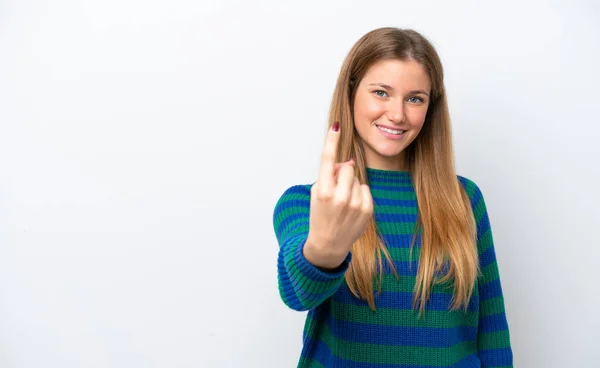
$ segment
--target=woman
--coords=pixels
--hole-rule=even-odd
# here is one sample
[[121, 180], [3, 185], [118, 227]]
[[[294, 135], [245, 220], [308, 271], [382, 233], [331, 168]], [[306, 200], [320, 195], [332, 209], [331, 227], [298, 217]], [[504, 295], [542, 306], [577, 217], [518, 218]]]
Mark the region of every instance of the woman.
[[298, 367], [388, 368], [395, 367], [512, 367], [512, 353], [501, 285], [489, 220], [481, 190], [474, 182], [455, 173], [450, 123], [441, 62], [432, 45], [417, 31], [385, 27], [368, 32], [352, 47], [341, 69], [331, 104], [328, 133], [322, 155], [318, 180], [312, 184], [292, 186], [285, 191], [275, 205], [273, 223], [279, 246], [278, 279], [281, 298], [288, 307], [300, 311], [309, 311], [304, 328], [304, 343]]

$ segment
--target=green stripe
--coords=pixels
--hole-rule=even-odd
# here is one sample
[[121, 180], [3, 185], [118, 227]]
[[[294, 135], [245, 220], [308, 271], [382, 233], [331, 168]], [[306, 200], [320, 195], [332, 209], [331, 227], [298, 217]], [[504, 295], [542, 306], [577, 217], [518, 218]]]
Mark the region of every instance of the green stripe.
[[375, 205], [376, 211], [377, 213], [386, 214], [395, 214], [393, 215], [408, 214], [413, 215], [418, 214], [418, 208], [416, 207], [403, 207], [384, 205]]
[[346, 341], [342, 339], [334, 337], [327, 326], [323, 324], [322, 329], [322, 341], [334, 352], [340, 352], [340, 357], [346, 359], [358, 362], [388, 364], [413, 364], [437, 366], [446, 366], [446, 359], [451, 364], [455, 364], [470, 354], [476, 354], [477, 350], [477, 341], [464, 342], [450, 347], [435, 348], [431, 347], [407, 346], [392, 346], [363, 343]]
[[475, 183], [469, 180], [467, 180], [465, 187], [467, 193], [469, 198], [472, 200], [473, 200], [475, 196], [478, 191], [476, 186]]
[[[309, 219], [305, 218], [298, 218], [298, 219], [291, 221], [287, 224], [281, 229], [281, 234], [287, 237], [293, 236], [297, 235], [301, 233], [308, 233], [309, 229], [309, 224], [307, 220]], [[289, 229], [294, 229], [293, 233], [288, 233]]]
[[482, 269], [482, 279], [481, 277], [480, 281], [483, 285], [496, 280], [499, 279], [499, 273], [498, 268], [497, 261], [494, 261]]
[[497, 349], [506, 348], [510, 346], [510, 335], [509, 330], [501, 330], [501, 331], [486, 333], [480, 333], [478, 337], [478, 348], [482, 350], [493, 349]]
[[[410, 247], [388, 247], [387, 249], [390, 255], [393, 260], [398, 260], [409, 261], [411, 253]], [[417, 261], [420, 255], [421, 247], [415, 246], [412, 251], [412, 260]]]
[[394, 191], [375, 189], [371, 188], [371, 193], [373, 198], [382, 199], [405, 200], [415, 200], [417, 199], [415, 191]]
[[502, 313], [505, 313], [504, 302], [503, 294], [498, 296], [490, 299], [488, 299], [480, 302], [480, 316], [485, 317], [491, 315]]
[[[388, 222], [377, 222], [377, 226], [380, 232], [385, 235], [410, 235], [414, 234], [415, 228], [415, 223], [402, 223], [398, 222], [394, 223]], [[419, 231], [422, 233], [422, 230]]]
[[486, 208], [485, 199], [481, 198], [474, 209], [473, 210], [475, 219], [477, 223], [479, 223], [484, 214], [487, 212]]
[[493, 245], [493, 240], [491, 228], [480, 235], [480, 239], [477, 243], [478, 249], [478, 253], [481, 254], [484, 252]]
[[[416, 281], [416, 276], [399, 276], [397, 279], [396, 276], [392, 274], [384, 274], [383, 277], [383, 282], [381, 288], [382, 292], [413, 292]], [[432, 289], [432, 293], [439, 294], [452, 294], [452, 287], [451, 282], [453, 281], [449, 281], [444, 284], [440, 283], [433, 285]], [[376, 286], [378, 282], [379, 278], [377, 277], [374, 281], [374, 285]]]
[[326, 368], [317, 361], [312, 359], [311, 359], [305, 363], [300, 366], [303, 368]]

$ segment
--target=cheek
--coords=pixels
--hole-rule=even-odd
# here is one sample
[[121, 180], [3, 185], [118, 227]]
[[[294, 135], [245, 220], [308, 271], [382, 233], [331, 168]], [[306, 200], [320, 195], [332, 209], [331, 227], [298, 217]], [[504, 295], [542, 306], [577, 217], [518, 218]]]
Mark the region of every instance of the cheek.
[[418, 127], [418, 126], [422, 126], [426, 117], [427, 111], [427, 109], [415, 109], [410, 111], [409, 120], [413, 126]]
[[357, 106], [357, 114], [364, 119], [375, 119], [379, 117], [385, 109], [382, 103], [374, 99], [365, 98], [361, 100]]

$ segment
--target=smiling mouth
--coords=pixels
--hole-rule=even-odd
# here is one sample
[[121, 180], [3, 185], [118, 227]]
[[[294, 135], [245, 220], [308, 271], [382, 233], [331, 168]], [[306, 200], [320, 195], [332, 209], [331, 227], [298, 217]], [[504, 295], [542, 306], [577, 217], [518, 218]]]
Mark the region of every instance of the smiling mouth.
[[377, 128], [382, 131], [386, 132], [390, 134], [400, 135], [406, 131], [407, 130], [401, 130], [391, 129], [383, 127], [380, 126], [376, 124]]

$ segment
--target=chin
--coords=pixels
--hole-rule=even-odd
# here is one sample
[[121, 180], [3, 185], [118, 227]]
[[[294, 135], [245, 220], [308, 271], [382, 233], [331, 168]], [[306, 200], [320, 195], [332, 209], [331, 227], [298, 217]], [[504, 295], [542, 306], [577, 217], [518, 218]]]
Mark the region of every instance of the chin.
[[399, 155], [404, 151], [404, 147], [376, 147], [375, 150], [380, 156], [389, 158], [393, 158]]
[[395, 151], [394, 153], [384, 152], [379, 152], [379, 154], [383, 157], [385, 157], [391, 159], [398, 158], [402, 153], [402, 151]]

